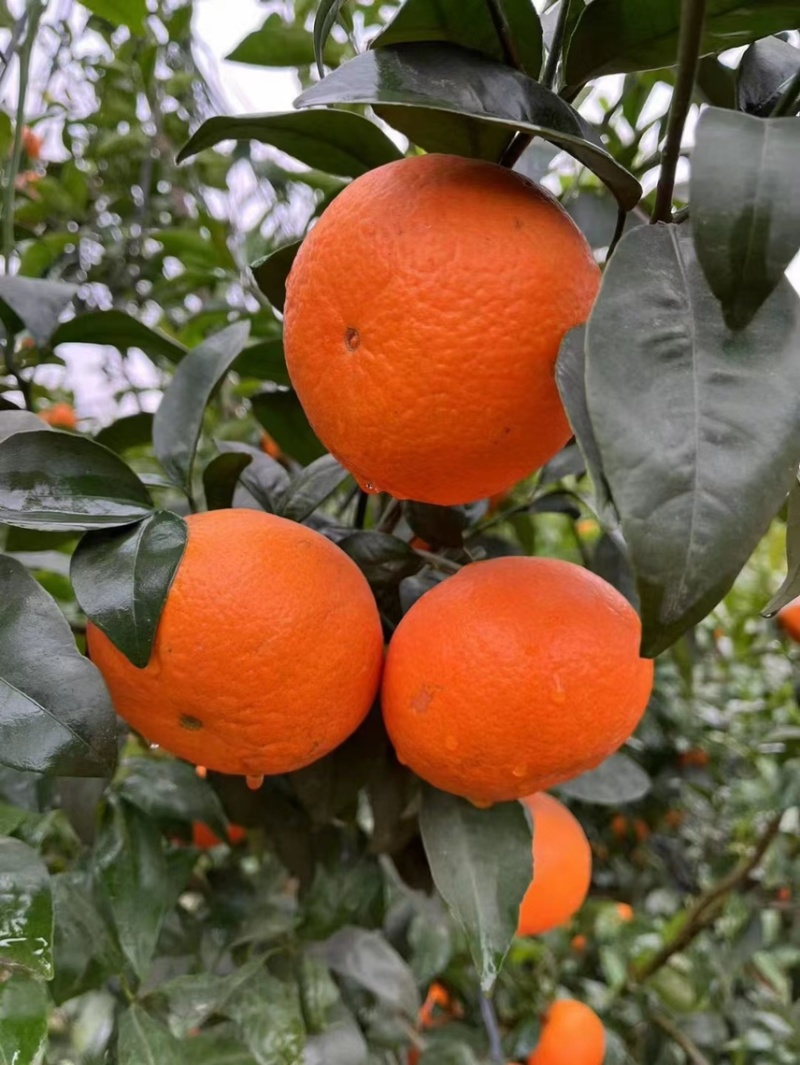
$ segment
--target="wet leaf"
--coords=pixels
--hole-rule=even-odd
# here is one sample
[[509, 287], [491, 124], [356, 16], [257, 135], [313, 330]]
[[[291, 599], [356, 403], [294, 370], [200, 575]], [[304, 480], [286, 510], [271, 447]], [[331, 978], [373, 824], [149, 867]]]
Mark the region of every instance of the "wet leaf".
[[204, 493], [208, 510], [226, 509], [232, 507], [234, 495], [242, 473], [252, 462], [252, 456], [242, 452], [227, 452], [217, 456], [208, 464], [203, 472]]
[[45, 988], [41, 982], [23, 974], [17, 974], [0, 983], [0, 1063], [11, 1065], [42, 1065], [47, 1044], [49, 1002]]
[[326, 454], [313, 462], [292, 479], [282, 500], [279, 512], [283, 517], [299, 522], [303, 521], [347, 480], [349, 474], [332, 455]]
[[347, 927], [340, 930], [323, 943], [312, 948], [313, 952], [320, 956], [333, 971], [359, 984], [378, 998], [411, 1019], [415, 1018], [421, 1004], [413, 975], [402, 958], [387, 941], [382, 933], [354, 927]]
[[49, 980], [53, 975], [53, 915], [52, 898], [48, 871], [38, 853], [20, 840], [0, 837], [0, 964], [21, 969]]
[[121, 1017], [119, 1022], [118, 1045], [118, 1065], [184, 1065], [184, 1059], [181, 1045], [163, 1024], [153, 1018], [139, 1004], [133, 1003]]
[[199, 821], [207, 825], [222, 839], [227, 836], [227, 819], [218, 796], [207, 781], [198, 777], [193, 766], [175, 759], [151, 758], [127, 758], [121, 769], [118, 791], [122, 798], [153, 820], [159, 822], [183, 821], [189, 824]]
[[239, 1027], [244, 1042], [259, 1065], [293, 1065], [300, 1060], [305, 1040], [305, 1028], [296, 984], [288, 984], [262, 971], [257, 974], [234, 995], [224, 1007], [224, 1011]]

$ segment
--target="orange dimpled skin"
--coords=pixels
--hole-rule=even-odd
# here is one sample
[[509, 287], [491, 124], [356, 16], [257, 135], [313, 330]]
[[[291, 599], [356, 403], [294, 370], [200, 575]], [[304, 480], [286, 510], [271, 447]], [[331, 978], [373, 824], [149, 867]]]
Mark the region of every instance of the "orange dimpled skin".
[[390, 643], [381, 694], [386, 728], [401, 761], [433, 785], [482, 805], [529, 796], [594, 767], [629, 738], [644, 711], [653, 683], [653, 662], [639, 657], [641, 625], [636, 612], [614, 588], [586, 569], [560, 560], [514, 557], [471, 564], [422, 596], [402, 619]]
[[566, 923], [582, 905], [590, 888], [592, 865], [591, 848], [580, 824], [564, 805], [550, 795], [540, 793], [523, 800], [533, 816], [533, 878], [520, 907], [517, 935], [534, 935], [543, 933]]
[[591, 1008], [576, 1000], [565, 999], [556, 1001], [548, 1011], [538, 1044], [529, 1057], [527, 1065], [603, 1065], [605, 1054], [605, 1032], [603, 1024]]
[[357, 179], [332, 202], [302, 245], [287, 281], [284, 339], [289, 374], [311, 424], [326, 446], [366, 489], [435, 504], [459, 504], [501, 492], [544, 463], [566, 443], [571, 433], [555, 384], [554, 365], [563, 334], [587, 318], [599, 285], [599, 271], [584, 237], [556, 200], [522, 175], [486, 162], [432, 153], [386, 164]]
[[345, 740], [365, 718], [379, 686], [384, 643], [378, 613], [369, 585], [352, 560], [326, 538], [305, 526], [268, 514], [244, 509], [215, 511], [188, 517], [188, 543], [163, 610], [149, 663], [143, 670], [133, 666], [95, 626], [86, 627], [91, 658], [103, 675], [118, 713], [148, 740], [189, 761], [219, 772], [252, 776], [290, 772], [316, 761]]
[[798, 597], [779, 610], [776, 619], [778, 624], [785, 633], [789, 637], [796, 642], [800, 642], [800, 597]]

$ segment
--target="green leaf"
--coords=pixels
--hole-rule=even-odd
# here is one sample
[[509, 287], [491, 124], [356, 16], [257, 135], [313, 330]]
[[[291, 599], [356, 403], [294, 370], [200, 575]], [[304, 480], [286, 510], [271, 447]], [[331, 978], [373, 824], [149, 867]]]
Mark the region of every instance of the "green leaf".
[[53, 348], [62, 343], [73, 343], [107, 345], [125, 351], [135, 347], [150, 356], [164, 358], [176, 364], [185, 356], [186, 350], [182, 345], [160, 332], [150, 328], [131, 316], [119, 310], [91, 311], [78, 316], [60, 325], [52, 335], [51, 342]]
[[[451, 43], [470, 49], [498, 62], [514, 66], [533, 78], [538, 77], [542, 63], [542, 29], [534, 5], [528, 0], [498, 0], [493, 6], [482, 0], [406, 0], [392, 20], [373, 43], [373, 47], [395, 44], [434, 41]], [[504, 33], [498, 26], [498, 21], [504, 26]]]
[[296, 393], [290, 390], [261, 392], [251, 397], [253, 411], [258, 421], [270, 434], [284, 452], [302, 464], [307, 465], [326, 454], [326, 450], [317, 438], [309, 424]]
[[150, 443], [152, 435], [153, 416], [150, 412], [141, 411], [118, 419], [108, 426], [101, 429], [94, 438], [96, 442], [120, 455], [129, 449], [140, 447]]
[[116, 26], [121, 25], [126, 25], [135, 33], [144, 35], [147, 12], [146, 0], [81, 0], [82, 5], [95, 15], [102, 18]]
[[242, 378], [251, 377], [260, 380], [267, 380], [282, 385], [290, 385], [290, 380], [286, 366], [282, 339], [262, 341], [249, 346], [243, 350], [236, 364], [236, 372]]
[[500, 803], [482, 811], [467, 801], [433, 788], [425, 788], [420, 818], [420, 829], [435, 885], [458, 923], [464, 930], [483, 990], [488, 993], [494, 985], [517, 928], [521, 901], [532, 880], [531, 830], [521, 803]]
[[248, 339], [250, 327], [248, 322], [236, 322], [205, 340], [188, 354], [178, 367], [155, 415], [153, 425], [153, 445], [156, 456], [174, 483], [187, 491], [191, 490], [192, 466], [202, 426], [204, 411], [210, 399], [229, 371]]
[[418, 572], [425, 564], [423, 559], [404, 541], [390, 534], [374, 531], [356, 531], [339, 542], [339, 547], [354, 560], [373, 587], [385, 587], [396, 585], [402, 580]]
[[795, 481], [788, 496], [786, 533], [787, 574], [779, 589], [761, 613], [766, 617], [772, 617], [784, 606], [800, 595], [800, 485]]
[[313, 954], [323, 959], [330, 969], [346, 979], [354, 981], [388, 1005], [410, 1019], [415, 1019], [421, 1004], [414, 976], [404, 960], [387, 941], [382, 933], [355, 927], [347, 927], [341, 929], [324, 942], [311, 948]]
[[18, 973], [0, 983], [0, 1061], [5, 1065], [39, 1065], [43, 1062], [47, 1045], [48, 1021], [50, 1006], [45, 988], [40, 981]]
[[459, 548], [463, 546], [463, 533], [469, 523], [467, 513], [463, 507], [450, 507], [409, 501], [403, 504], [403, 511], [405, 519], [412, 531], [425, 542], [431, 545], [452, 548]]
[[722, 304], [723, 315], [730, 329], [740, 329], [748, 324], [781, 279], [800, 246], [800, 217], [796, 208], [800, 182], [800, 125], [795, 118], [763, 119], [711, 107], [703, 112], [697, 127], [690, 186], [692, 231], [697, 255], [711, 289]]
[[78, 289], [76, 285], [17, 276], [0, 276], [0, 301], [5, 308], [5, 314], [0, 307], [0, 315], [12, 331], [17, 332], [23, 325], [29, 331], [38, 347], [47, 345], [57, 326], [59, 317], [70, 303]]
[[513, 133], [520, 131], [544, 138], [575, 157], [606, 183], [624, 208], [631, 209], [641, 197], [640, 183], [608, 154], [596, 132], [570, 105], [539, 83], [517, 71], [455, 45], [439, 43], [391, 45], [359, 55], [301, 94], [295, 105], [302, 107], [320, 104], [370, 104], [380, 108], [380, 114], [423, 149], [498, 160]]
[[187, 527], [184, 520], [171, 512], [158, 510], [138, 524], [120, 529], [89, 532], [81, 540], [72, 558], [71, 577], [76, 597], [86, 615], [134, 665], [142, 669], [148, 664], [160, 616], [187, 543]]
[[53, 906], [48, 871], [38, 853], [26, 844], [16, 839], [0, 837], [0, 964], [21, 969], [49, 980], [53, 975], [52, 947], [53, 939]]
[[786, 281], [780, 284], [747, 328], [731, 335], [695, 258], [692, 237], [675, 225], [637, 228], [623, 239], [605, 271], [600, 293], [588, 324], [586, 380], [589, 411], [605, 477], [609, 483], [636, 576], [642, 608], [644, 653], [653, 657], [709, 612], [728, 590], [784, 499], [794, 478], [800, 452], [800, 430], [794, 398], [800, 389], [800, 300]]
[[[13, 142], [14, 131], [10, 116], [5, 111], [0, 113], [0, 157], [6, 158], [10, 153]], [[0, 6], [0, 26], [6, 28], [10, 28], [3, 17], [3, 10]], [[10, 25], [14, 25], [12, 19]]]
[[337, 1004], [330, 1013], [324, 1031], [310, 1037], [306, 1042], [305, 1049], [304, 1065], [367, 1065], [369, 1058], [369, 1050], [361, 1029], [353, 1016], [347, 1008], [341, 1004]]
[[203, 123], [178, 155], [178, 162], [226, 140], [253, 140], [270, 145], [310, 166], [331, 174], [355, 178], [376, 167], [402, 158], [402, 154], [390, 139], [373, 123], [352, 112], [311, 111], [237, 116], [216, 116]]
[[104, 809], [95, 847], [95, 873], [98, 886], [113, 918], [121, 947], [137, 976], [143, 978], [149, 970], [169, 899], [170, 888], [167, 877], [167, 867], [160, 832], [151, 818], [111, 793]]
[[95, 989], [103, 979], [119, 974], [124, 964], [124, 960], [110, 928], [98, 911], [92, 896], [91, 884], [87, 875], [81, 872], [69, 872], [56, 875], [51, 880], [55, 918], [54, 959], [55, 976], [50, 986], [51, 993], [58, 1004], [86, 991]]
[[285, 291], [286, 281], [302, 241], [298, 240], [292, 243], [284, 245], [253, 263], [251, 269], [254, 277], [259, 288], [273, 306], [283, 312], [285, 300]]
[[116, 757], [115, 719], [106, 688], [98, 671], [77, 649], [71, 631], [55, 602], [18, 562], [0, 554], [0, 599], [5, 606], [0, 616], [0, 700], [4, 711], [0, 727], [0, 763], [16, 769], [70, 776], [104, 776], [112, 773]]
[[0, 442], [19, 432], [49, 431], [49, 426], [33, 412], [25, 410], [0, 411]]
[[648, 774], [635, 762], [625, 754], [617, 753], [610, 756], [596, 768], [558, 786], [558, 791], [571, 798], [587, 803], [612, 806], [635, 802], [647, 795], [651, 789], [652, 783]]
[[152, 503], [147, 489], [129, 467], [114, 453], [87, 438], [63, 432], [26, 432], [14, 434], [0, 444], [0, 521], [25, 528], [44, 530], [75, 531], [102, 528], [112, 528], [140, 521], [152, 512]]
[[337, 19], [344, 0], [320, 0], [315, 16], [313, 31], [313, 43], [315, 60], [320, 77], [324, 77], [324, 57], [326, 45], [331, 31]]
[[234, 453], [248, 456], [251, 460], [249, 465], [243, 468], [239, 477], [240, 487], [244, 489], [261, 508], [271, 513], [278, 513], [282, 497], [289, 484], [289, 475], [282, 465], [259, 449], [243, 443], [218, 441], [217, 445], [224, 454]]
[[[299, 26], [285, 23], [277, 13], [270, 14], [260, 29], [251, 33], [238, 44], [234, 50], [225, 57], [229, 61], [268, 67], [295, 67], [310, 66], [315, 62], [313, 35]], [[325, 52], [327, 61], [335, 62], [342, 49], [333, 42], [329, 42]]]
[[349, 474], [332, 455], [327, 454], [314, 461], [293, 478], [282, 500], [279, 511], [281, 516], [297, 522], [303, 521], [347, 480]]
[[772, 36], [755, 42], [745, 51], [738, 69], [736, 87], [736, 104], [741, 111], [760, 117], [768, 117], [800, 67], [800, 50], [780, 38]]
[[197, 820], [204, 823], [222, 839], [227, 837], [227, 820], [218, 796], [207, 781], [199, 778], [191, 765], [177, 760], [138, 758], [128, 758], [123, 764], [118, 789], [120, 796], [148, 817], [157, 822], [181, 821], [190, 824]]
[[224, 1007], [224, 1011], [239, 1027], [243, 1040], [259, 1065], [293, 1065], [302, 1060], [305, 1032], [297, 985], [284, 982], [262, 971], [239, 989]]
[[203, 482], [207, 508], [210, 510], [230, 508], [233, 504], [234, 494], [242, 473], [253, 461], [252, 456], [243, 452], [228, 452], [216, 456], [206, 467], [203, 473]]
[[228, 1022], [214, 1025], [211, 1029], [201, 1031], [181, 1045], [182, 1065], [256, 1065], [255, 1059], [242, 1043], [234, 1025]]
[[[594, 0], [584, 8], [570, 39], [565, 62], [565, 80], [569, 86], [578, 86], [601, 75], [657, 69], [675, 64], [680, 20], [680, 4], [672, 0]], [[704, 29], [700, 51], [703, 55], [741, 46], [797, 24], [797, 7], [794, 0], [760, 0], [756, 6], [747, 0], [707, 0]]]
[[166, 1000], [169, 1010], [171, 1031], [183, 1039], [191, 1029], [199, 1028], [215, 1013], [220, 1013], [228, 1001], [263, 968], [263, 958], [243, 964], [225, 977], [207, 972], [179, 976], [158, 988], [157, 996]]
[[181, 1045], [163, 1024], [153, 1018], [138, 1004], [133, 1003], [120, 1019], [119, 1024], [117, 1058], [119, 1065], [184, 1065], [183, 1049]]

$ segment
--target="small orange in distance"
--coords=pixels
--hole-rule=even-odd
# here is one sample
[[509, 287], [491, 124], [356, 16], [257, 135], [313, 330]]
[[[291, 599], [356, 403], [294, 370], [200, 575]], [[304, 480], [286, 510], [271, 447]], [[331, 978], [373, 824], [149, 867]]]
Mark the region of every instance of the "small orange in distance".
[[390, 642], [382, 692], [383, 718], [399, 759], [430, 784], [483, 805], [529, 796], [592, 768], [619, 747], [633, 731], [647, 704], [653, 681], [653, 662], [639, 657], [640, 621], [635, 611], [619, 592], [590, 571], [568, 562], [542, 558], [508, 557], [470, 564], [423, 595], [403, 617]]
[[621, 921], [627, 923], [633, 920], [634, 914], [633, 908], [627, 903], [616, 903], [615, 910], [617, 915]]
[[777, 623], [787, 636], [796, 642], [800, 642], [800, 597], [797, 597], [779, 610], [776, 617]]
[[263, 430], [259, 442], [259, 446], [262, 451], [275, 460], [279, 460], [283, 457], [283, 453], [280, 447], [271, 435]]
[[41, 155], [42, 141], [41, 137], [28, 127], [23, 127], [21, 138], [23, 150], [30, 160], [34, 161], [38, 161]]
[[202, 822], [194, 822], [192, 828], [192, 844], [201, 849], [210, 849], [225, 842], [235, 845], [243, 841], [246, 837], [246, 831], [243, 827], [232, 824], [228, 826], [228, 839], [224, 840], [218, 836], [206, 825]]
[[61, 402], [38, 412], [38, 416], [53, 428], [62, 429], [73, 431], [77, 430], [77, 418], [73, 407], [69, 404]]
[[553, 377], [555, 362], [564, 333], [587, 319], [599, 286], [599, 271], [585, 238], [556, 200], [524, 176], [492, 163], [433, 153], [392, 162], [360, 176], [335, 198], [302, 244], [287, 280], [284, 325], [285, 356], [291, 381], [317, 435], [366, 491], [385, 491], [399, 498], [446, 505], [466, 503], [502, 492], [550, 459], [572, 435]]
[[588, 946], [588, 940], [586, 936], [582, 934], [578, 934], [573, 936], [570, 942], [570, 946], [573, 951], [577, 953], [581, 953], [585, 952]]
[[528, 1065], [603, 1065], [605, 1054], [605, 1031], [601, 1021], [591, 1008], [576, 1000], [564, 999], [555, 1001], [546, 1015], [539, 1042], [528, 1059]]
[[377, 607], [367, 582], [353, 561], [322, 535], [300, 524], [257, 511], [237, 509], [198, 514], [188, 517], [188, 543], [161, 615], [149, 664], [137, 669], [94, 624], [86, 626], [90, 655], [106, 681], [117, 713], [149, 741], [182, 758], [215, 771], [252, 777], [293, 771], [318, 760], [346, 739], [366, 717], [379, 685], [383, 654], [383, 638]]
[[539, 793], [524, 800], [533, 817], [533, 878], [520, 907], [517, 935], [534, 935], [543, 933], [566, 923], [582, 905], [590, 888], [592, 865], [591, 848], [579, 822], [563, 804], [546, 793]]

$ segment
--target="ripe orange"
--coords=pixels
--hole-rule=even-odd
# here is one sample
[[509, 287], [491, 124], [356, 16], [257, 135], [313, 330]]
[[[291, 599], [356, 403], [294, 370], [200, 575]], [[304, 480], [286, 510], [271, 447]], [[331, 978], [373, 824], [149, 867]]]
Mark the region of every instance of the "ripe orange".
[[225, 841], [234, 845], [243, 841], [246, 836], [246, 830], [239, 825], [228, 825], [228, 841], [223, 840], [212, 831], [208, 826], [201, 822], [194, 822], [192, 828], [192, 844], [201, 849], [210, 849]]
[[610, 825], [612, 833], [617, 840], [621, 841], [627, 838], [628, 830], [628, 819], [621, 813], [615, 815], [612, 819]]
[[582, 934], [578, 934], [573, 936], [570, 942], [570, 946], [573, 951], [577, 953], [581, 953], [585, 952], [588, 946], [588, 940], [586, 936]]
[[400, 760], [429, 783], [483, 805], [527, 796], [593, 768], [628, 738], [642, 714], [652, 688], [653, 662], [639, 657], [640, 621], [634, 610], [616, 590], [593, 573], [569, 562], [540, 558], [505, 557], [469, 565], [421, 596], [400, 622], [389, 646], [382, 696], [385, 724]]
[[563, 999], [554, 1002], [547, 1013], [538, 1044], [528, 1059], [528, 1065], [602, 1065], [605, 1054], [605, 1031], [601, 1021], [591, 1008], [576, 1000]]
[[800, 642], [800, 597], [797, 597], [779, 610], [776, 618], [778, 625], [782, 628], [786, 635], [796, 642]]
[[102, 632], [91, 624], [86, 628], [91, 657], [104, 676], [117, 712], [146, 739], [187, 760], [216, 771], [253, 777], [292, 771], [321, 758], [351, 734], [367, 714], [379, 684], [383, 654], [383, 640], [377, 608], [369, 586], [355, 564], [334, 544], [309, 528], [263, 512], [241, 509], [198, 514], [188, 518], [188, 543], [162, 613], [150, 660], [143, 670], [133, 666]]
[[627, 903], [617, 903], [615, 906], [616, 913], [620, 920], [627, 923], [633, 920], [634, 914], [633, 908]]
[[41, 155], [42, 141], [41, 137], [28, 127], [24, 127], [21, 136], [23, 150], [30, 160], [37, 161]]
[[54, 428], [64, 429], [74, 431], [77, 427], [77, 419], [76, 414], [72, 406], [62, 402], [45, 409], [38, 412], [38, 416], [49, 425]]
[[554, 365], [563, 334], [587, 318], [599, 285], [599, 271], [586, 240], [555, 199], [522, 175], [491, 163], [433, 153], [389, 163], [358, 178], [333, 201], [301, 246], [287, 281], [284, 326], [286, 360], [291, 379], [316, 434], [366, 491], [387, 491], [395, 496], [444, 505], [465, 503], [502, 492], [549, 459], [568, 441], [571, 432], [555, 385]]
[[634, 819], [633, 826], [636, 838], [639, 843], [644, 843], [649, 837], [651, 833], [650, 827], [644, 819], [639, 818]]
[[564, 805], [547, 793], [540, 793], [523, 800], [533, 815], [533, 879], [521, 903], [517, 935], [536, 935], [550, 930], [567, 922], [584, 902], [590, 886], [592, 866], [591, 848], [580, 824]]

